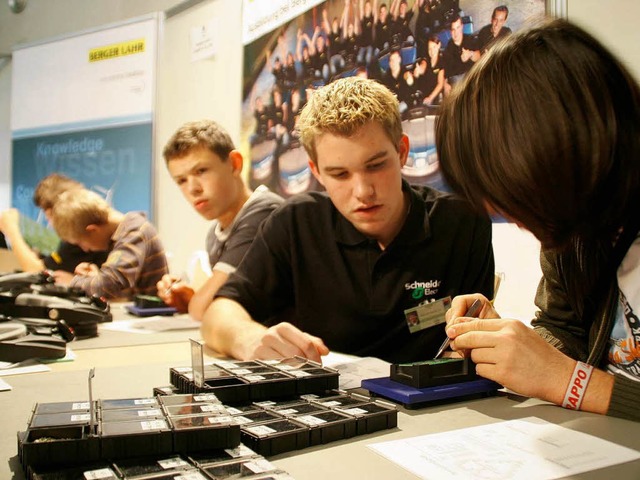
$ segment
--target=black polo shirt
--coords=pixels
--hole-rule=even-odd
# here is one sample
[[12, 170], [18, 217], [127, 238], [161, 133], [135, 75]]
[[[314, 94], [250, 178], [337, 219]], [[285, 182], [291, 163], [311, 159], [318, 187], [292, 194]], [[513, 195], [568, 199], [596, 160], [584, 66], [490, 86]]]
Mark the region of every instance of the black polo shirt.
[[459, 46], [454, 43], [452, 39], [450, 39], [443, 53], [443, 67], [445, 70], [445, 76], [448, 78], [458, 75], [464, 74], [468, 72], [475, 63], [470, 59], [465, 62], [462, 61], [461, 57], [463, 48], [470, 50], [478, 50], [478, 49], [473, 38], [468, 35], [463, 35], [463, 40]]
[[256, 321], [271, 325], [283, 320], [289, 321], [305, 332], [321, 337], [331, 350], [363, 356], [374, 356], [393, 362], [414, 361], [432, 358], [445, 336], [443, 326], [436, 326], [414, 334], [410, 334], [403, 311], [425, 301], [465, 293], [480, 292], [491, 298], [493, 292], [494, 268], [490, 221], [473, 213], [461, 200], [426, 187], [410, 187], [404, 182], [403, 189], [410, 192], [411, 205], [403, 229], [383, 252], [375, 240], [366, 237], [339, 213], [325, 193], [313, 192], [292, 197], [265, 220], [243, 261], [216, 295], [237, 300]]

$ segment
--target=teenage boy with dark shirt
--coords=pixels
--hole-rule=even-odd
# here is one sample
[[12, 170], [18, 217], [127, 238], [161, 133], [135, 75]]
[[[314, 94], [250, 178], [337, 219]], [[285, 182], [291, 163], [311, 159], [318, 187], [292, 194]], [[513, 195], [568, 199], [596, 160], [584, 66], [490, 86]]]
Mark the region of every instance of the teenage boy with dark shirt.
[[218, 124], [210, 119], [184, 123], [168, 140], [163, 152], [168, 171], [186, 199], [203, 218], [212, 222], [206, 241], [206, 246], [211, 267], [211, 276], [196, 290], [172, 274], [165, 275], [157, 284], [158, 294], [165, 302], [183, 312], [188, 312], [193, 318], [200, 320], [218, 289], [238, 266], [254, 238], [259, 225], [284, 200], [262, 185], [252, 192], [242, 179], [243, 157], [235, 147], [229, 134]]
[[303, 356], [317, 361], [331, 349], [362, 356], [375, 356], [390, 361], [409, 361], [432, 358], [445, 336], [441, 325], [411, 335], [404, 312], [422, 303], [477, 289], [493, 296], [494, 267], [490, 221], [473, 213], [468, 205], [451, 196], [427, 187], [412, 187], [403, 181], [400, 173], [409, 153], [409, 140], [402, 130], [397, 98], [378, 82], [353, 76], [336, 81], [316, 91], [303, 110], [299, 122], [300, 139], [311, 159], [309, 163], [315, 178], [325, 187], [326, 193], [313, 192], [292, 197], [263, 223], [243, 262], [220, 289], [204, 316], [201, 331], [207, 345], [223, 354], [240, 359]]

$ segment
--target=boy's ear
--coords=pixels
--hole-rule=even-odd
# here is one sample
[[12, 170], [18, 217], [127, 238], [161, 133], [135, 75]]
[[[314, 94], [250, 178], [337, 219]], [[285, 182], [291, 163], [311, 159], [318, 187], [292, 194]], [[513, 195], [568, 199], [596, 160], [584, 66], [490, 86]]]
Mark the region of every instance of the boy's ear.
[[308, 163], [308, 164], [313, 175], [320, 184], [324, 187], [324, 183], [317, 165], [314, 161], [309, 158]]
[[242, 155], [239, 151], [235, 150], [232, 150], [229, 154], [228, 158], [231, 163], [233, 171], [236, 172], [241, 173], [243, 168], [243, 159]]
[[91, 224], [85, 227], [85, 229], [86, 233], [91, 234], [96, 232], [99, 228], [99, 226], [95, 224]]

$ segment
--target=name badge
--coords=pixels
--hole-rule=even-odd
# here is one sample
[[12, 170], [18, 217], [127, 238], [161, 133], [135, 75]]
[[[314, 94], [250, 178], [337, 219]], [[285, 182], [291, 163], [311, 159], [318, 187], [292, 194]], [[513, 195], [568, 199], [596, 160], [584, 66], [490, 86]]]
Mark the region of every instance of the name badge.
[[444, 297], [444, 298], [427, 303], [403, 311], [404, 313], [410, 333], [414, 333], [446, 322], [445, 314], [450, 307], [451, 301], [451, 297]]

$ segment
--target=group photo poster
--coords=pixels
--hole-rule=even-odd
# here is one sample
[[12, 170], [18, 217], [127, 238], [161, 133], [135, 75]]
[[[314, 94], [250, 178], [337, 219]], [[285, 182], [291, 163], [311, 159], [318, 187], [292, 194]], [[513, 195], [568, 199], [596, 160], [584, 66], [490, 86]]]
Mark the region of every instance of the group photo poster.
[[434, 136], [434, 126], [440, 104], [445, 96], [497, 39], [507, 35], [544, 16], [549, 2], [544, 0], [344, 0], [277, 0], [256, 10], [256, 0], [243, 0], [243, 30], [244, 52], [241, 145], [251, 160], [250, 183], [253, 188], [261, 184], [286, 197], [302, 192], [321, 188], [308, 168], [308, 157], [297, 136], [296, 123], [301, 110], [315, 90], [339, 78], [358, 76], [377, 80], [389, 88], [398, 98], [404, 131], [410, 139], [410, 152], [402, 174], [409, 183], [429, 185], [442, 190], [448, 190], [439, 172]]

